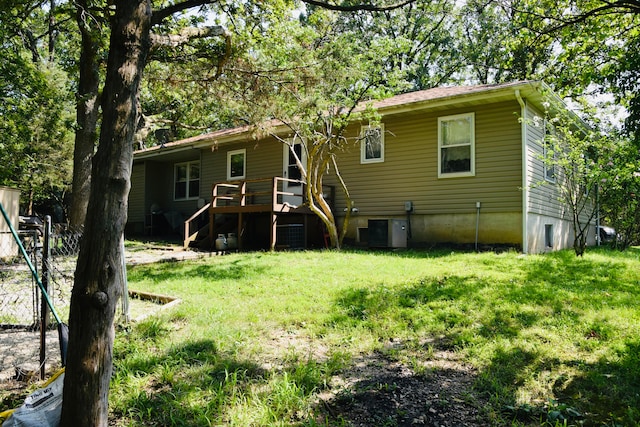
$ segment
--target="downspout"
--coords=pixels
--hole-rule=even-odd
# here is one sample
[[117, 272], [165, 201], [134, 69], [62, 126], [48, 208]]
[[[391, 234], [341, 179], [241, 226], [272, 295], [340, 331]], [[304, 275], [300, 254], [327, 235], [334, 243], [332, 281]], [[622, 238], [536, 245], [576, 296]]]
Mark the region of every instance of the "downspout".
[[527, 141], [526, 104], [525, 100], [521, 97], [520, 90], [516, 88], [515, 92], [515, 96], [521, 107], [521, 137], [522, 179], [522, 254], [528, 254], [528, 201], [529, 195], [527, 175], [528, 162], [527, 149]]
[[595, 234], [596, 242], [596, 246], [601, 246], [600, 229], [600, 224], [601, 226], [600, 219], [601, 221], [600, 214], [599, 193], [599, 185], [596, 184], [595, 188], [596, 194], [595, 196], [596, 200], [596, 230]]

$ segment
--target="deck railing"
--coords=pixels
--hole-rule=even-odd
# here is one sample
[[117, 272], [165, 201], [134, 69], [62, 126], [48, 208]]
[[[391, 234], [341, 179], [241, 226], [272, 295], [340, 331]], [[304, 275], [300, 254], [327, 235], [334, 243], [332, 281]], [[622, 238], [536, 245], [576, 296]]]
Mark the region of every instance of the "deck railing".
[[185, 249], [188, 248], [190, 243], [196, 239], [200, 229], [193, 230], [195, 224], [197, 224], [196, 220], [206, 211], [210, 208], [211, 204], [210, 202], [202, 207], [195, 213], [185, 221], [184, 226], [184, 237], [183, 246]]
[[[195, 240], [200, 230], [194, 230], [194, 225], [199, 217], [208, 209], [210, 214], [233, 213], [244, 213], [261, 212], [284, 213], [289, 212], [305, 204], [306, 200], [303, 181], [285, 178], [276, 176], [277, 177], [244, 180], [226, 181], [213, 184], [210, 203], [206, 204], [185, 221], [184, 245], [186, 249], [190, 243]], [[332, 206], [334, 197], [334, 186], [325, 186], [325, 197]], [[300, 192], [295, 191], [285, 188], [285, 184], [289, 187], [300, 188]], [[208, 230], [212, 230], [210, 222]]]
[[304, 181], [289, 179], [281, 177], [273, 177], [271, 178], [266, 178], [236, 181], [227, 181], [214, 184], [212, 190], [212, 197], [211, 208], [215, 211], [223, 212], [228, 207], [239, 207], [248, 208], [245, 210], [254, 210], [267, 211], [271, 210], [278, 211], [281, 206], [287, 203], [287, 196], [298, 203], [289, 202], [288, 205], [302, 205], [305, 198], [303, 192], [285, 191], [285, 184], [298, 187], [304, 190]]

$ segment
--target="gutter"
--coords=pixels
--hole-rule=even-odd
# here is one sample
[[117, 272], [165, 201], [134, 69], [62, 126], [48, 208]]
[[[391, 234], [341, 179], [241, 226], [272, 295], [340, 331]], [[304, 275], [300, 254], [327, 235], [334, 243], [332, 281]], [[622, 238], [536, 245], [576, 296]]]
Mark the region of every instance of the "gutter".
[[527, 149], [527, 139], [528, 135], [527, 130], [528, 126], [526, 120], [527, 107], [526, 102], [522, 97], [519, 89], [516, 89], [514, 93], [517, 100], [521, 107], [521, 131], [522, 147], [521, 151], [522, 163], [522, 226], [522, 254], [528, 254], [528, 217], [529, 193], [527, 175], [528, 162]]
[[134, 154], [134, 160], [140, 160], [155, 157], [166, 154], [171, 153], [176, 153], [191, 150], [197, 147], [190, 144], [188, 145], [175, 148], [171, 147], [163, 147], [163, 148], [147, 152], [142, 152], [139, 154]]
[[542, 90], [551, 90], [547, 85], [539, 81], [524, 81], [507, 84], [496, 85], [490, 88], [482, 87], [467, 92], [455, 93], [433, 98], [419, 100], [407, 103], [392, 105], [384, 105], [386, 100], [377, 101], [371, 104], [377, 112], [383, 116], [387, 116], [422, 110], [431, 111], [437, 111], [450, 108], [459, 104], [465, 105], [477, 103], [481, 103], [486, 100], [492, 100], [507, 101], [512, 99], [512, 90], [520, 91], [524, 92], [524, 96], [531, 96], [535, 98], [536, 94], [540, 94]]

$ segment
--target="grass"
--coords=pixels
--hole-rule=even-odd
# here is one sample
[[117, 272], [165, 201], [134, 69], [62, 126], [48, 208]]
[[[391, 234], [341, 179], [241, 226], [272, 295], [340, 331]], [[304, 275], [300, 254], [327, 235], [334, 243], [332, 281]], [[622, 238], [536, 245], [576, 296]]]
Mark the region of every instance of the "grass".
[[[347, 425], [344, 420], [319, 417], [323, 410], [317, 398], [335, 374], [349, 367], [358, 356], [380, 351], [421, 373], [421, 359], [430, 359], [435, 347], [451, 350], [478, 371], [472, 392], [490, 403], [483, 411], [487, 425], [575, 425], [640, 426], [640, 251], [636, 248], [622, 253], [605, 250], [591, 250], [581, 259], [567, 251], [537, 256], [523, 256], [516, 253], [462, 253], [446, 251], [368, 252], [292, 252], [235, 254], [196, 261], [137, 266], [129, 269], [129, 285], [131, 289], [176, 296], [184, 301], [170, 313], [148, 319], [118, 334], [114, 351], [116, 363], [110, 398], [113, 415], [119, 426], [174, 425], [290, 426]], [[391, 341], [403, 344], [390, 351], [386, 343]]]

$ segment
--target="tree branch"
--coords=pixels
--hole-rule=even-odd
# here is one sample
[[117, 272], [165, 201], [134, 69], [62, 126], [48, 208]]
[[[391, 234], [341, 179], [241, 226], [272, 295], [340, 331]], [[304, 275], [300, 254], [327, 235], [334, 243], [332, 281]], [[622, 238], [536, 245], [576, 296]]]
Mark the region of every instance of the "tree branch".
[[150, 36], [152, 48], [165, 47], [172, 47], [174, 48], [187, 43], [193, 39], [219, 36], [223, 36], [226, 38], [230, 38], [230, 34], [223, 26], [209, 26], [200, 28], [191, 27], [182, 29], [178, 34], [155, 34], [153, 32]]
[[547, 35], [563, 28], [587, 21], [589, 18], [612, 14], [619, 14], [630, 13], [635, 15], [640, 14], [640, 0], [618, 0], [616, 1], [603, 1], [602, 5], [586, 11], [572, 15], [566, 18], [547, 16], [516, 8], [514, 10], [521, 13], [530, 15], [540, 19], [548, 19], [556, 22], [537, 33]]
[[319, 0], [302, 0], [304, 3], [330, 10], [344, 12], [367, 11], [384, 11], [398, 9], [415, 2], [415, 0], [406, 0], [386, 6], [380, 6], [370, 3], [365, 3], [350, 5], [339, 5]]
[[216, 80], [221, 75], [224, 64], [226, 63], [231, 54], [231, 33], [221, 26], [208, 26], [200, 28], [192, 27], [182, 29], [178, 34], [158, 34], [150, 33], [150, 39], [153, 50], [162, 47], [167, 47], [174, 48], [186, 44], [194, 39], [219, 36], [223, 36], [225, 40], [225, 51], [218, 64], [216, 74], [212, 80]]
[[193, 8], [210, 4], [218, 3], [218, 0], [188, 0], [176, 3], [159, 10], [153, 11], [151, 22], [152, 26], [160, 24], [164, 19], [176, 13], [184, 11]]

